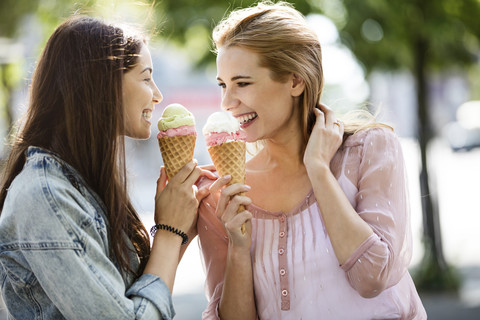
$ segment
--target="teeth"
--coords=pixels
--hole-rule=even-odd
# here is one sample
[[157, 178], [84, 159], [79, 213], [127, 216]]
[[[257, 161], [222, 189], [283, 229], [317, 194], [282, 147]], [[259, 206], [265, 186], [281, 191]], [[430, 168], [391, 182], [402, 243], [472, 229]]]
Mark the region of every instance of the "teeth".
[[152, 117], [152, 112], [148, 111], [144, 111], [143, 113], [142, 111], [142, 117], [147, 120], [150, 120]]
[[258, 116], [258, 114], [256, 113], [251, 113], [246, 115], [245, 115], [238, 118], [240, 124], [244, 124], [252, 120]]

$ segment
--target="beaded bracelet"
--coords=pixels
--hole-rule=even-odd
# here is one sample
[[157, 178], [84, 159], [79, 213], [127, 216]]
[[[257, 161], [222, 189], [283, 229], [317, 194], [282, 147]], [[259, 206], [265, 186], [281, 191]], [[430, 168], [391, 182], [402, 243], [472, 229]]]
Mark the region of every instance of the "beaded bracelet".
[[184, 244], [188, 243], [188, 238], [187, 234], [171, 226], [164, 224], [157, 224], [153, 226], [150, 231], [151, 236], [154, 237], [156, 233], [157, 230], [165, 230], [176, 234], [182, 237], [182, 245], [186, 245]]

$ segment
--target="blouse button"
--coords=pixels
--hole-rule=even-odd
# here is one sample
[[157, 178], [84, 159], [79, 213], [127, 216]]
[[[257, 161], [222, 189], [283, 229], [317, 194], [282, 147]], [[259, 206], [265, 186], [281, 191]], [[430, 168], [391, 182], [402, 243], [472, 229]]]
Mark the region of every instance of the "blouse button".
[[286, 272], [285, 269], [281, 268], [283, 269], [280, 269], [280, 275], [283, 276], [287, 273]]
[[283, 296], [287, 296], [288, 295], [288, 291], [286, 290], [282, 290], [282, 294]]
[[280, 255], [283, 255], [285, 251], [283, 248], [280, 248], [278, 252]]
[[285, 235], [285, 232], [283, 231], [282, 230], [279, 234], [279, 235], [282, 239]]

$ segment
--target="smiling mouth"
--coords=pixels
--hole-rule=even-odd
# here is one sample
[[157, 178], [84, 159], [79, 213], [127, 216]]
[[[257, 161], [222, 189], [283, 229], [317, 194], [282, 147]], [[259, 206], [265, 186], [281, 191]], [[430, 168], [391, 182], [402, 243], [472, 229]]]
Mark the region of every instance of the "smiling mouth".
[[146, 120], [149, 121], [152, 117], [152, 111], [146, 110], [145, 109], [142, 113], [142, 117]]
[[254, 112], [252, 113], [251, 113], [240, 116], [237, 118], [241, 126], [252, 121], [258, 117], [258, 114]]

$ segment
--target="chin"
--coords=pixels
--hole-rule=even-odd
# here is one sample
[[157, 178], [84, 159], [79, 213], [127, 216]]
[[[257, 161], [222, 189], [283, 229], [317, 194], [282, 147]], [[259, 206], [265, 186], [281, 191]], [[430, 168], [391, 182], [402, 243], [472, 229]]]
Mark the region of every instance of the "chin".
[[140, 140], [145, 140], [150, 138], [151, 134], [151, 133], [149, 130], [147, 134], [147, 132], [141, 133], [138, 132], [136, 133], [127, 134], [126, 136], [128, 136], [130, 138]]
[[252, 143], [263, 140], [265, 139], [263, 137], [256, 134], [255, 135], [253, 134], [248, 134], [247, 132], [246, 138], [246, 142], [251, 143]]
[[151, 136], [150, 131], [148, 134], [142, 135], [137, 138], [137, 139], [142, 140], [146, 140], [150, 138]]

